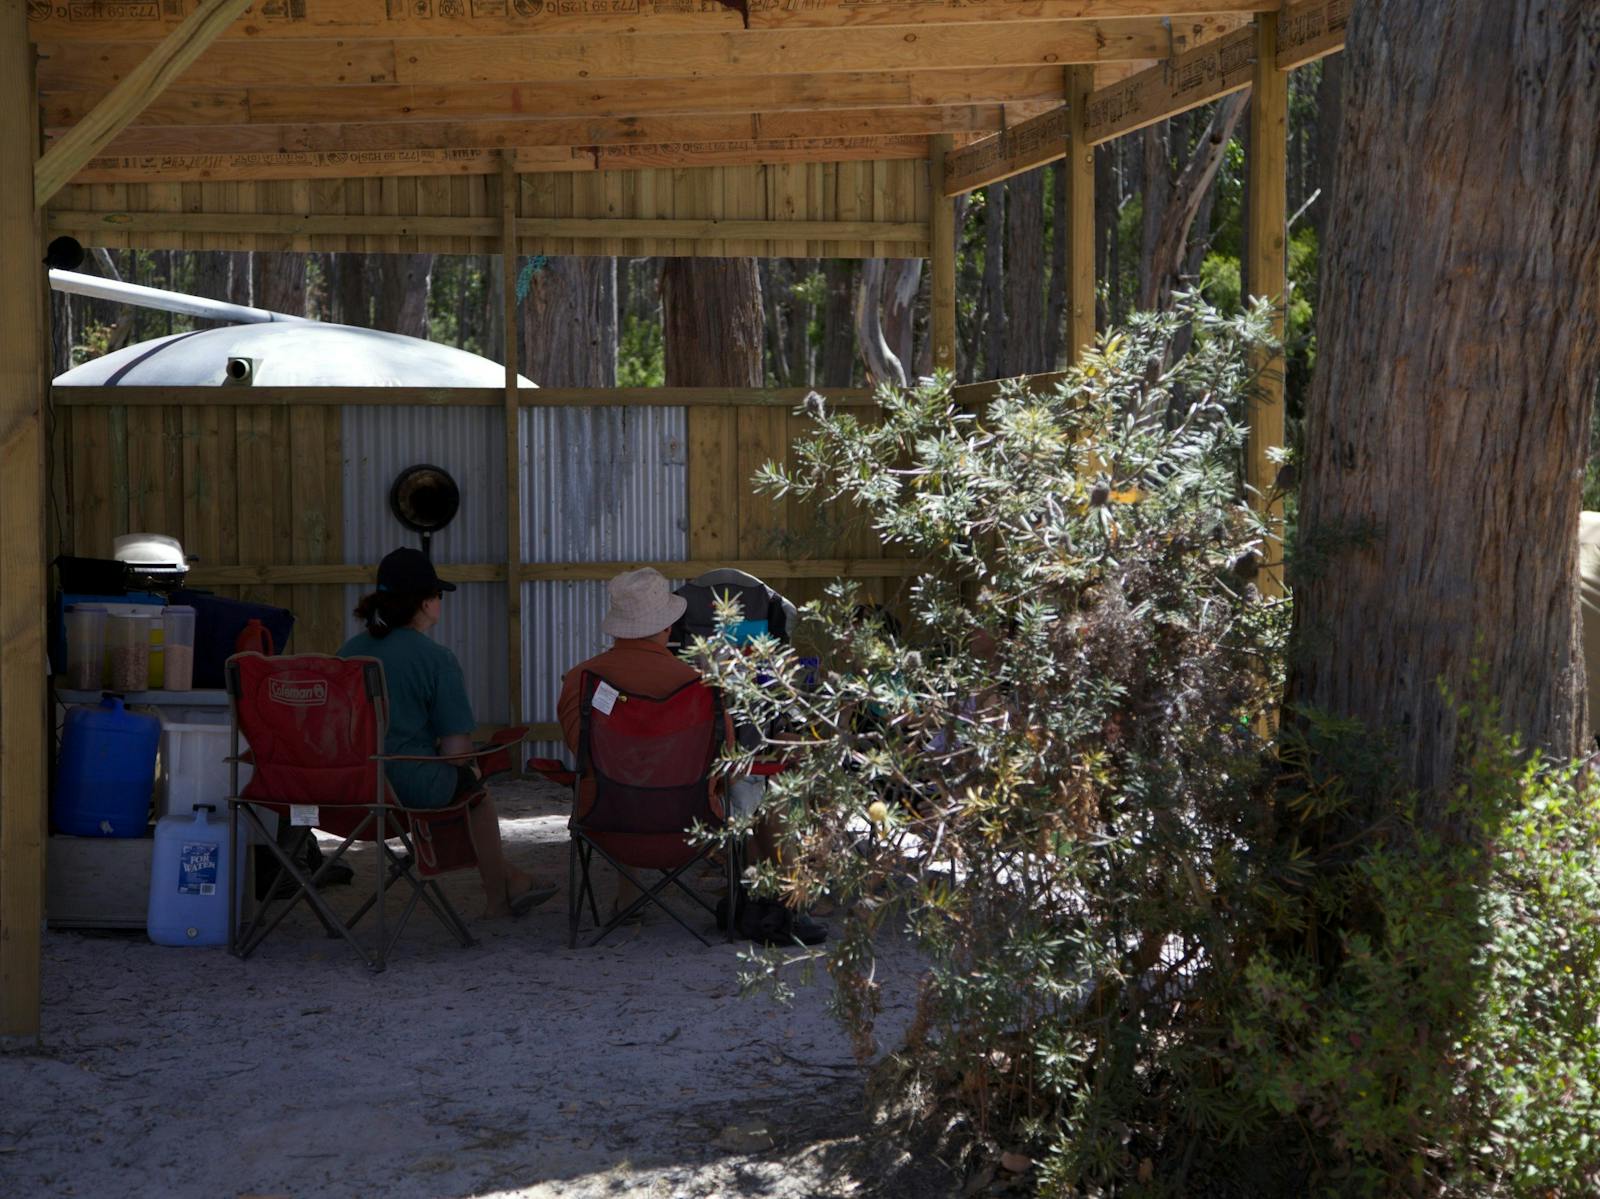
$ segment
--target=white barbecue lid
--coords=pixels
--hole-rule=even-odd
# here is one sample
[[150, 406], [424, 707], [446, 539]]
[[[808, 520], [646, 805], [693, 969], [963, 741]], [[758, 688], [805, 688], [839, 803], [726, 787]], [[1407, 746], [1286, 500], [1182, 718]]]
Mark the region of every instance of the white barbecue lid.
[[117, 561], [139, 566], [187, 569], [185, 556], [179, 541], [167, 535], [144, 533], [136, 533], [115, 537], [113, 543], [113, 558]]

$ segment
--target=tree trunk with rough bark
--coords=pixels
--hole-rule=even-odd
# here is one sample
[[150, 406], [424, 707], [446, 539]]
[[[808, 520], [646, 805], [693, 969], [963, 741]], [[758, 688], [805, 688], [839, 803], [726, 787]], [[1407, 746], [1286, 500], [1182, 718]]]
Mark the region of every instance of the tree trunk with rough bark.
[[853, 381], [855, 355], [853, 313], [853, 279], [857, 264], [848, 260], [829, 259], [824, 269], [825, 291], [823, 318], [823, 334], [817, 382], [822, 387], [850, 387]]
[[1160, 310], [1168, 307], [1189, 261], [1189, 236], [1210, 194], [1234, 131], [1245, 107], [1246, 93], [1236, 93], [1215, 104], [1208, 125], [1175, 182], [1166, 191], [1167, 200], [1155, 223], [1154, 238], [1146, 244], [1146, 259], [1141, 273], [1143, 290], [1139, 299], [1143, 310]]
[[[815, 382], [815, 359], [810, 338], [810, 325], [813, 313], [813, 304], [807, 299], [805, 291], [791, 286], [788, 298], [788, 320], [785, 328], [786, 354], [793, 377], [793, 385], [813, 386]], [[805, 259], [794, 262], [796, 281], [805, 280], [819, 267], [815, 259]]]
[[331, 275], [329, 287], [331, 307], [335, 322], [358, 327], [370, 327], [372, 323], [372, 295], [367, 283], [368, 256], [358, 253], [339, 253], [332, 256]]
[[1333, 191], [1339, 135], [1342, 125], [1344, 54], [1337, 54], [1322, 60], [1317, 102], [1315, 187], [1321, 192], [1312, 203], [1308, 215], [1317, 236], [1319, 246], [1326, 246], [1326, 232]]
[[662, 272], [663, 323], [666, 386], [693, 387], [724, 386], [757, 388], [763, 384], [763, 323], [759, 280], [754, 258], [671, 258], [664, 261]]
[[434, 255], [424, 254], [379, 254], [376, 260], [376, 301], [373, 313], [373, 324], [375, 328], [426, 340], [429, 329], [429, 300]]
[[[1051, 208], [1050, 269], [1046, 305], [1045, 331], [1045, 359], [1050, 370], [1055, 370], [1064, 360], [1067, 266], [1067, 227], [1068, 223], [1066, 174], [1064, 163], [1057, 162], [1050, 169], [1052, 199]], [[1100, 256], [1097, 245], [1097, 270]], [[1100, 185], [1097, 173], [1096, 188]], [[1097, 221], [1100, 206], [1097, 202]]]
[[1138, 290], [1134, 299], [1135, 309], [1145, 307], [1145, 297], [1155, 294], [1154, 271], [1156, 247], [1164, 214], [1167, 210], [1172, 190], [1172, 172], [1168, 143], [1172, 122], [1168, 120], [1144, 129], [1140, 137], [1141, 156], [1140, 163], [1141, 227]]
[[1049, 369], [1047, 356], [1046, 319], [1043, 169], [1035, 169], [1006, 181], [1006, 237], [1004, 271], [1004, 290], [1006, 314], [1006, 344], [1002, 376], [1007, 377], [1036, 373]]
[[[195, 254], [192, 287], [195, 295], [205, 298], [226, 301], [230, 299], [234, 255], [225, 251], [200, 251]], [[194, 323], [199, 328], [217, 327], [224, 323], [196, 319]]]
[[543, 387], [615, 387], [617, 358], [616, 259], [607, 257], [551, 257], [533, 274], [525, 297], [520, 304], [522, 336], [520, 357], [521, 373]]
[[254, 289], [256, 306], [270, 311], [299, 316], [305, 315], [306, 254], [293, 252], [261, 252], [254, 255]]
[[786, 290], [783, 281], [786, 275], [785, 264], [780, 260], [757, 259], [757, 266], [764, 311], [764, 325], [768, 365], [767, 372], [779, 387], [792, 387], [787, 341], [784, 336], [785, 314], [779, 297]]
[[1006, 361], [1006, 333], [1007, 315], [1004, 302], [1005, 194], [1004, 184], [990, 184], [985, 188], [984, 235], [984, 264], [982, 278], [982, 302], [987, 318], [984, 328], [984, 378], [1003, 378]]
[[1358, 719], [1394, 741], [1404, 776], [1425, 792], [1424, 821], [1441, 828], [1461, 724], [1440, 683], [1466, 696], [1476, 662], [1505, 722], [1530, 746], [1569, 756], [1580, 747], [1584, 700], [1575, 582], [1577, 517], [1590, 408], [1600, 364], [1600, 165], [1600, 10], [1589, 0], [1513, 0], [1477, 5], [1370, 0], [1355, 10], [1349, 29], [1340, 161], [1321, 276], [1318, 366], [1308, 406], [1295, 583], [1296, 646], [1288, 692], [1292, 703]]

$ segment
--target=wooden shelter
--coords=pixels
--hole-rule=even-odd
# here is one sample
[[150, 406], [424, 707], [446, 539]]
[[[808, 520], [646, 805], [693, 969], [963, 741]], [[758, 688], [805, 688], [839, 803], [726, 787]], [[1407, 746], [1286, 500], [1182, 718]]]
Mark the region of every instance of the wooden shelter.
[[[0, 722], [0, 1035], [38, 1035], [48, 727], [45, 654], [47, 481], [73, 475], [80, 492], [73, 520], [87, 542], [133, 526], [172, 527], [211, 564], [196, 583], [287, 588], [333, 630], [342, 585], [369, 577], [371, 564], [346, 565], [333, 535], [338, 501], [328, 449], [339, 405], [490, 405], [505, 412], [508, 524], [504, 557], [458, 569], [455, 577], [506, 583], [511, 643], [520, 645], [522, 580], [607, 577], [619, 564], [521, 562], [515, 428], [527, 405], [684, 405], [688, 426], [689, 563], [663, 564], [680, 574], [749, 557], [747, 531], [763, 514], [744, 480], [790, 440], [794, 393], [727, 390], [519, 391], [511, 346], [504, 391], [196, 389], [194, 396], [113, 388], [50, 392], [43, 244], [62, 233], [99, 246], [207, 249], [499, 252], [509, 269], [517, 254], [929, 257], [935, 365], [955, 362], [955, 195], [1065, 156], [1069, 223], [1068, 345], [1082, 346], [1094, 336], [1093, 146], [1234, 91], [1252, 87], [1247, 277], [1257, 294], [1284, 293], [1287, 70], [1341, 47], [1349, 0], [639, 0], [89, 0], [0, 0]], [[880, 547], [858, 546], [829, 561], [748, 561], [771, 578], [905, 573]], [[1282, 441], [1281, 388], [1268, 384], [1253, 404], [1249, 481], [1270, 480], [1266, 449]], [[239, 514], [260, 504], [275, 517], [266, 535], [248, 531]], [[513, 650], [512, 696], [521, 696], [521, 653]]]

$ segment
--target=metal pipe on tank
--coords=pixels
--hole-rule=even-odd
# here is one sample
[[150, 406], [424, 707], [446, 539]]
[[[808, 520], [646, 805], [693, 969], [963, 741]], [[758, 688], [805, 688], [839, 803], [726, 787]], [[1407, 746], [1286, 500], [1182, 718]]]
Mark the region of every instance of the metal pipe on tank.
[[314, 323], [303, 317], [220, 301], [52, 268], [49, 272], [50, 286], [57, 291], [228, 323], [249, 324], [280, 322]]

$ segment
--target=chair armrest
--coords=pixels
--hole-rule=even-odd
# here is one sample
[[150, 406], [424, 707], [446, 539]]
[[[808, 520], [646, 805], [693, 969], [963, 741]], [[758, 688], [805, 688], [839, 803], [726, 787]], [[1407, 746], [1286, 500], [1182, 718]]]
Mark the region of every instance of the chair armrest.
[[391, 762], [420, 761], [461, 763], [508, 752], [514, 746], [525, 741], [530, 733], [528, 726], [515, 726], [502, 730], [493, 736], [487, 745], [465, 753], [416, 755], [373, 755], [368, 759], [372, 761]]
[[509, 742], [463, 753], [454, 753], [449, 755], [433, 754], [409, 755], [398, 755], [376, 754], [369, 757], [368, 761], [391, 762], [436, 762], [459, 763], [504, 752], [513, 743]]

